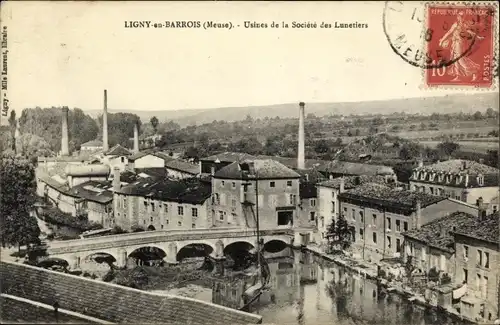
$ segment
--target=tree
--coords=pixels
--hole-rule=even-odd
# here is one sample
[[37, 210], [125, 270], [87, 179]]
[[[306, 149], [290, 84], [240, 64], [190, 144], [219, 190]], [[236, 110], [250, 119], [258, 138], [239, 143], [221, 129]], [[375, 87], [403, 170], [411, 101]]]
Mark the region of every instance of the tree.
[[31, 214], [35, 200], [35, 173], [33, 165], [27, 160], [10, 156], [2, 155], [0, 162], [0, 178], [2, 182], [0, 200], [0, 219], [2, 226], [0, 229], [0, 234], [3, 248], [7, 245], [15, 245], [19, 246], [39, 243], [40, 230], [35, 217]]
[[450, 157], [453, 153], [459, 149], [459, 144], [449, 140], [445, 140], [437, 145], [437, 148], [440, 152], [448, 157]]
[[480, 111], [476, 111], [473, 115], [473, 119], [476, 120], [481, 120], [483, 117]]
[[150, 122], [154, 130], [155, 134], [157, 133], [157, 129], [159, 122], [157, 117], [155, 116], [153, 116], [150, 120]]
[[493, 109], [494, 108], [491, 108], [491, 107], [486, 110], [486, 116], [489, 118], [496, 118], [498, 116], [498, 112]]
[[350, 246], [352, 238], [352, 234], [347, 221], [344, 216], [340, 216], [336, 223], [334, 219], [328, 227], [327, 231], [327, 235], [329, 246], [330, 251], [338, 250], [338, 248], [345, 250]]
[[411, 142], [410, 143], [406, 143], [402, 145], [400, 150], [399, 153], [399, 157], [404, 160], [410, 160], [416, 158], [420, 155], [421, 149], [419, 145], [415, 143]]
[[16, 114], [14, 110], [12, 110], [9, 117], [8, 121], [10, 128], [12, 148], [13, 151], [16, 152], [15, 133], [16, 127]]

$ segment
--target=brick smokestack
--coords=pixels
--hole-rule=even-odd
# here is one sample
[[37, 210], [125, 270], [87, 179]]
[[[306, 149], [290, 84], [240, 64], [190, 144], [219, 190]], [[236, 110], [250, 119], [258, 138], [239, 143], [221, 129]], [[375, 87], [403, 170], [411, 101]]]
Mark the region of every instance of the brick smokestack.
[[61, 149], [61, 155], [64, 156], [68, 156], [69, 154], [69, 143], [68, 122], [68, 111], [70, 110], [66, 106], [62, 108], [62, 128]]
[[139, 136], [138, 125], [136, 122], [134, 125], [134, 136], [133, 151], [134, 153], [138, 153], [139, 151]]
[[102, 130], [103, 149], [104, 151], [108, 151], [109, 150], [108, 137], [108, 126], [107, 107], [107, 91], [108, 90], [104, 89], [104, 103], [103, 107]]
[[299, 106], [299, 122], [298, 143], [298, 148], [297, 167], [300, 171], [301, 170], [305, 169], [305, 137], [304, 130], [305, 108], [305, 103], [300, 101]]

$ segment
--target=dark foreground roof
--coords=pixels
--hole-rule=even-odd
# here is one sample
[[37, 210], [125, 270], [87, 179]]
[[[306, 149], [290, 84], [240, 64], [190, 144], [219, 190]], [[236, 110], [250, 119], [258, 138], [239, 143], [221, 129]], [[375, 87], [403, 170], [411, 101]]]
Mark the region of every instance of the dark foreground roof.
[[499, 224], [500, 216], [498, 211], [485, 217], [481, 220], [480, 218], [475, 218], [457, 229], [455, 233], [464, 236], [473, 238], [492, 243], [498, 244], [500, 241], [500, 235]]
[[51, 305], [56, 301], [61, 309], [65, 309], [112, 322], [119, 323], [136, 323], [140, 324], [149, 323], [202, 325], [245, 324], [258, 323], [262, 321], [262, 316], [243, 312], [210, 303], [188, 298], [170, 295], [155, 294], [104, 282], [47, 270], [16, 263], [1, 261], [0, 266], [1, 290], [13, 295]]
[[136, 196], [147, 197], [154, 199], [165, 201], [171, 201], [181, 203], [198, 204], [202, 204], [205, 200], [211, 196], [211, 184], [196, 178], [192, 178], [177, 180], [146, 178], [122, 187], [119, 191], [119, 193]]
[[477, 219], [477, 216], [462, 212], [456, 212], [430, 222], [424, 225], [419, 229], [414, 229], [404, 233], [403, 236], [415, 239], [428, 245], [451, 253], [454, 253], [454, 244], [453, 231], [455, 230], [459, 231], [465, 225]]
[[165, 178], [167, 175], [168, 174], [166, 169], [162, 167], [152, 167], [148, 168], [135, 168], [135, 171], [138, 175], [143, 174], [150, 176], [150, 177]]
[[176, 159], [165, 160], [165, 167], [169, 169], [171, 169], [185, 173], [195, 175], [199, 173], [199, 166], [195, 164]]
[[422, 208], [436, 203], [446, 199], [447, 198], [432, 195], [425, 193], [394, 188], [390, 186], [376, 183], [366, 183], [338, 195], [340, 199], [349, 199], [383, 206], [393, 208], [398, 208], [404, 210], [414, 210], [417, 202], [420, 202]]
[[77, 185], [73, 187], [69, 190], [70, 193], [81, 198], [91, 201], [104, 204], [111, 202], [113, 199], [113, 194], [112, 183], [109, 181], [89, 181], [84, 183]]

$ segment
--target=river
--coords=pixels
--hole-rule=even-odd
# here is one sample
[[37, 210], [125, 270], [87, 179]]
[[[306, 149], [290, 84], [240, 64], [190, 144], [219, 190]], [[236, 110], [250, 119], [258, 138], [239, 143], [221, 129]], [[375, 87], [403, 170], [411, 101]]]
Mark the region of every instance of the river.
[[[263, 323], [271, 323], [283, 325], [293, 324], [304, 325], [326, 324], [341, 325], [385, 325], [389, 324], [398, 325], [464, 325], [469, 323], [453, 320], [445, 314], [418, 306], [407, 301], [396, 293], [386, 293], [377, 288], [376, 282], [348, 271], [332, 262], [327, 261], [308, 252], [291, 251], [290, 256], [277, 258], [268, 260], [271, 275], [269, 283], [270, 289], [263, 294], [259, 299], [250, 305], [249, 311], [263, 316]], [[248, 280], [240, 279], [232, 282], [222, 281], [213, 285], [211, 298], [212, 302], [234, 308], [238, 308], [243, 305], [241, 296], [245, 289], [251, 285]], [[199, 294], [190, 295], [191, 297], [205, 300], [210, 299], [209, 288], [200, 289]]]

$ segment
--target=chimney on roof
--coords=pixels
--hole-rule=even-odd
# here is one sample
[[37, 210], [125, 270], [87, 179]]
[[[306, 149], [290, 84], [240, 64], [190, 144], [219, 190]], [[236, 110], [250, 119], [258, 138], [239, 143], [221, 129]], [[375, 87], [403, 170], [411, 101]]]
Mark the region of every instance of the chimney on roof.
[[61, 155], [64, 156], [69, 156], [69, 143], [68, 122], [68, 115], [69, 111], [68, 107], [64, 106], [63, 108], [62, 106], [62, 124]]
[[415, 204], [415, 223], [416, 229], [420, 229], [421, 225], [421, 204], [420, 200], [417, 200]]
[[103, 150], [105, 152], [109, 150], [108, 137], [108, 129], [107, 110], [107, 91], [108, 90], [104, 89], [104, 100], [103, 111], [102, 126], [102, 130]]
[[344, 177], [341, 177], [340, 181], [339, 192], [342, 193], [345, 191], [345, 182]]
[[114, 167], [113, 172], [113, 182], [112, 180], [113, 187], [113, 191], [115, 192], [120, 190], [121, 186], [120, 174], [120, 170], [118, 167]]
[[305, 103], [300, 101], [299, 106], [299, 118], [298, 147], [297, 168], [300, 170], [305, 169], [305, 137], [304, 130], [305, 108]]
[[134, 136], [133, 151], [134, 153], [138, 153], [139, 151], [139, 136], [138, 125], [136, 122], [134, 125]]
[[480, 209], [483, 205], [484, 201], [482, 197], [480, 197], [476, 200], [476, 204]]

